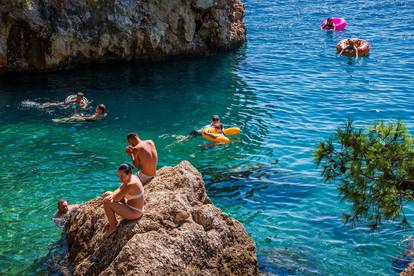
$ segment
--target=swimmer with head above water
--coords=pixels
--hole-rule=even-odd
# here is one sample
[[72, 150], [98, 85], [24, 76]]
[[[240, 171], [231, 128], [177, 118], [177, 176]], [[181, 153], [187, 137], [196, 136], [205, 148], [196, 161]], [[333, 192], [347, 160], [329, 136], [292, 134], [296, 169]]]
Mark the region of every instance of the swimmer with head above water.
[[355, 57], [358, 58], [358, 49], [355, 45], [354, 41], [351, 39], [347, 39], [348, 45], [346, 48], [342, 49], [342, 51], [338, 54], [341, 55], [342, 55], [344, 51], [352, 51], [352, 49], [355, 53]]
[[64, 227], [67, 220], [68, 220], [70, 212], [71, 212], [77, 208], [78, 208], [79, 205], [77, 204], [72, 205], [68, 205], [68, 202], [66, 200], [62, 199], [60, 199], [57, 204], [57, 209], [58, 209], [53, 218], [54, 221], [57, 227]]
[[61, 106], [65, 108], [69, 108], [70, 105], [74, 104], [79, 105], [79, 107], [84, 109], [85, 108], [87, 107], [88, 102], [83, 93], [81, 92], [77, 92], [76, 96], [77, 97], [68, 101], [60, 102], [46, 102], [41, 104], [41, 108], [57, 107]]
[[332, 18], [330, 16], [328, 19], [327, 17], [326, 24], [323, 26], [321, 26], [321, 29], [332, 30], [336, 30], [336, 26], [333, 22]]
[[85, 116], [78, 114], [74, 114], [73, 116], [64, 118], [56, 119], [52, 119], [53, 122], [69, 122], [80, 121], [93, 122], [102, 119], [106, 116], [106, 108], [104, 104], [100, 104], [96, 107], [95, 114]]
[[207, 131], [203, 133], [207, 136], [209, 136], [214, 139], [218, 137], [219, 136], [224, 136], [224, 125], [218, 121], [218, 122], [215, 123], [210, 125], [210, 129], [214, 127], [215, 133], [212, 133], [208, 131]]
[[[185, 141], [197, 136], [201, 136], [202, 134], [202, 130], [205, 128], [213, 128], [215, 129], [217, 133], [216, 135], [224, 135], [223, 130], [224, 130], [224, 126], [220, 121], [220, 117], [217, 115], [213, 115], [211, 119], [211, 123], [207, 125], [200, 129], [191, 131], [189, 135], [180, 141], [180, 142]], [[209, 133], [210, 136], [215, 135]]]

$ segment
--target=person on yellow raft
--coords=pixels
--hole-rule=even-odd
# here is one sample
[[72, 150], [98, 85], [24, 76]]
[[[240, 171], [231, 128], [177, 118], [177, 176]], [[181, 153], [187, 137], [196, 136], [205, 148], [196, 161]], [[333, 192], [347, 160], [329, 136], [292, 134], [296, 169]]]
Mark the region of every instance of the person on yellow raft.
[[235, 135], [240, 133], [240, 129], [235, 127], [233, 128], [224, 129], [223, 125], [220, 121], [220, 119], [218, 115], [213, 115], [212, 118], [211, 123], [202, 128], [201, 129], [192, 131], [189, 136], [186, 140], [187, 140], [200, 135], [204, 138], [210, 141], [220, 143], [225, 143], [230, 142], [230, 139], [225, 136], [226, 135]]

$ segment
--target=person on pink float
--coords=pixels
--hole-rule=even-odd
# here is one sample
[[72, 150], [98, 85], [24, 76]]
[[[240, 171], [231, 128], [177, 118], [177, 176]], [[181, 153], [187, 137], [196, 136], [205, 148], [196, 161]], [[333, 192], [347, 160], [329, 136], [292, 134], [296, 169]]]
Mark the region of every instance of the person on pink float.
[[330, 16], [328, 19], [327, 17], [326, 24], [323, 26], [321, 26], [321, 29], [332, 30], [336, 30], [336, 26], [333, 22], [332, 18]]

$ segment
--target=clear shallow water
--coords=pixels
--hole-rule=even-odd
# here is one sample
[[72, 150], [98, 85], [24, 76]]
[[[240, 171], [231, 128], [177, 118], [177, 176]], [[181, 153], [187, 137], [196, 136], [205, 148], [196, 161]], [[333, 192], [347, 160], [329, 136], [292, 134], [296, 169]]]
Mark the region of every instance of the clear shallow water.
[[[245, 47], [232, 53], [207, 58], [138, 65], [117, 65], [81, 68], [67, 72], [15, 77], [0, 79], [0, 273], [34, 273], [42, 269], [42, 259], [60, 236], [51, 219], [57, 199], [64, 197], [71, 203], [86, 201], [106, 190], [117, 186], [115, 167], [121, 162], [129, 160], [123, 152], [126, 132], [138, 131], [143, 138], [153, 139], [157, 144], [161, 165], [174, 165], [183, 159], [188, 159], [204, 174], [209, 194], [214, 203], [242, 222], [256, 241], [261, 269], [273, 273], [316, 275], [366, 275], [395, 274], [391, 259], [401, 254], [404, 249], [401, 241], [412, 235], [412, 231], [399, 228], [397, 223], [387, 223], [377, 232], [371, 233], [364, 227], [353, 228], [342, 223], [341, 216], [348, 206], [339, 202], [336, 185], [322, 182], [319, 171], [312, 162], [312, 152], [321, 139], [328, 137], [347, 118], [353, 118], [359, 126], [364, 127], [376, 120], [403, 119], [414, 133], [413, 114], [414, 62], [412, 46], [414, 39], [414, 1], [354, 1], [350, 2], [328, 1], [313, 3], [305, 1], [250, 1], [246, 3], [246, 19], [249, 41]], [[104, 121], [87, 124], [55, 124], [50, 119], [66, 115], [64, 111], [48, 112], [22, 107], [23, 100], [60, 100], [75, 90], [83, 90], [95, 103], [104, 102], [110, 113]], [[201, 147], [206, 141], [199, 139], [177, 144], [179, 136], [207, 123], [212, 113], [220, 114], [226, 125], [240, 126], [243, 132], [234, 143], [215, 148]], [[335, 45], [339, 40], [349, 36], [365, 38], [373, 45], [370, 57], [356, 61], [335, 57]], [[327, 33], [319, 30], [319, 24], [327, 15], [344, 16], [348, 21], [347, 32]], [[406, 211], [414, 224], [414, 208], [409, 206]]]

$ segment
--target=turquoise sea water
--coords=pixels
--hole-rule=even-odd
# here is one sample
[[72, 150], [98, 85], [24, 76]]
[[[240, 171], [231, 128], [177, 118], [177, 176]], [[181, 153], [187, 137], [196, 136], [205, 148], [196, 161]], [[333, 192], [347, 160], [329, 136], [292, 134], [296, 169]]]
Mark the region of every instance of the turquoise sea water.
[[[158, 147], [160, 166], [173, 165], [184, 159], [191, 161], [204, 175], [209, 194], [215, 204], [243, 223], [256, 242], [261, 270], [271, 273], [306, 275], [392, 275], [398, 273], [392, 267], [392, 259], [402, 254], [404, 247], [402, 241], [412, 235], [412, 230], [399, 228], [398, 223], [386, 223], [379, 231], [372, 233], [362, 225], [355, 228], [344, 224], [340, 216], [350, 206], [340, 202], [335, 183], [324, 183], [312, 160], [312, 151], [323, 138], [329, 137], [344, 120], [352, 117], [358, 126], [364, 127], [377, 120], [403, 119], [414, 134], [413, 112], [414, 66], [413, 50], [414, 36], [414, 1], [408, 1], [294, 1], [263, 1], [247, 0], [246, 5], [246, 21], [248, 28], [248, 43], [237, 51], [212, 57], [169, 61], [151, 64], [119, 65], [84, 67], [66, 72], [8, 77], [0, 79], [0, 274], [39, 273], [44, 267], [44, 258], [61, 236], [51, 220], [57, 199], [64, 197], [71, 203], [83, 202], [117, 186], [116, 166], [129, 158], [124, 154], [126, 132], [138, 131], [144, 139], [153, 139]], [[64, 110], [45, 111], [22, 106], [22, 100], [60, 100], [76, 90], [82, 90], [94, 104], [104, 102], [110, 113], [104, 121], [93, 123], [55, 124], [50, 119], [68, 115]], [[202, 138], [182, 143], [176, 142], [191, 130], [207, 123], [212, 114], [219, 114], [226, 126], [239, 126], [243, 132], [231, 144], [211, 148]], [[335, 44], [348, 36], [365, 38], [373, 47], [369, 57], [357, 61], [335, 56]], [[319, 31], [319, 23], [328, 15], [345, 17], [348, 21], [347, 31], [338, 33]], [[406, 212], [414, 224], [414, 207], [408, 206]]]

